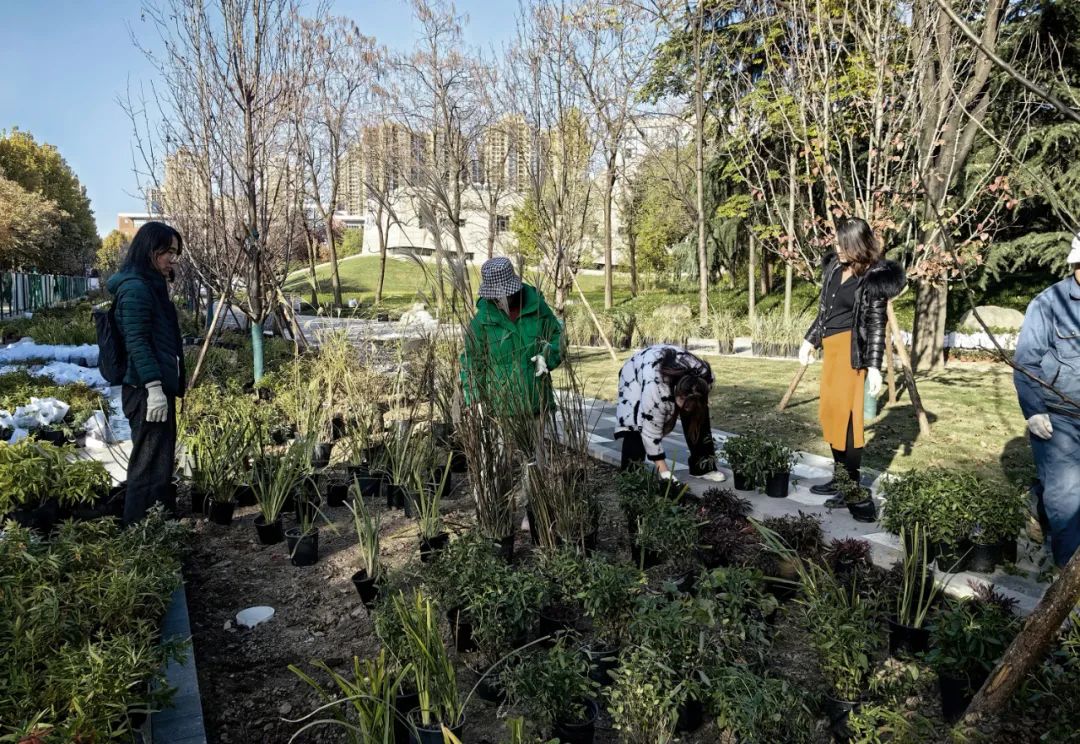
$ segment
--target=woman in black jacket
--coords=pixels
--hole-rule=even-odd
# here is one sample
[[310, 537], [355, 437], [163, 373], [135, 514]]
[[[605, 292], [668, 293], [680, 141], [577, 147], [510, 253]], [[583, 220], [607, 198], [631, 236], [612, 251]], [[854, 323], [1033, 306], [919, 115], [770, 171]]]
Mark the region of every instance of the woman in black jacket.
[[[831, 447], [836, 466], [844, 468], [855, 483], [859, 482], [864, 439], [863, 403], [866, 390], [876, 397], [882, 386], [881, 368], [884, 354], [887, 302], [899, 293], [905, 285], [905, 273], [899, 264], [882, 258], [882, 249], [865, 220], [854, 218], [841, 222], [837, 228], [837, 252], [826, 255], [818, 313], [806, 336], [799, 353], [800, 362], [805, 366], [811, 363], [815, 349], [824, 349], [819, 412], [824, 437]], [[833, 479], [826, 483], [811, 487], [814, 494], [834, 496], [825, 504], [830, 507], [844, 506]]]
[[140, 228], [133, 239], [121, 270], [110, 278], [106, 287], [114, 297], [116, 319], [127, 357], [127, 368], [122, 391], [123, 410], [131, 426], [132, 440], [123, 518], [125, 525], [140, 520], [154, 502], [163, 502], [169, 510], [175, 508], [170, 487], [174, 469], [177, 432], [176, 415], [176, 398], [183, 397], [185, 385], [184, 357], [177, 311], [169, 296], [168, 282], [173, 277], [182, 247], [182, 237], [174, 228], [159, 222], [148, 222]]

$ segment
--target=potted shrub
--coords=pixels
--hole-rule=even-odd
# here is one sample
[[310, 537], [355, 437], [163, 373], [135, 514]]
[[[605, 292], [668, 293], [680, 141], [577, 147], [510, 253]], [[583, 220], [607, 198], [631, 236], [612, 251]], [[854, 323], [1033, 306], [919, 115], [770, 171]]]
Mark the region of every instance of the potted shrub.
[[64, 458], [59, 480], [57, 496], [62, 510], [73, 515], [77, 519], [92, 519], [107, 515], [107, 501], [112, 478], [101, 462], [90, 460], [76, 460], [69, 462]]
[[529, 656], [516, 666], [508, 668], [501, 676], [510, 700], [527, 711], [530, 717], [551, 728], [553, 737], [566, 744], [592, 744], [599, 710], [594, 697], [598, 685], [590, 678], [588, 662], [573, 646], [569, 638], [564, 637], [551, 647]]
[[853, 480], [844, 468], [838, 467], [834, 476], [838, 493], [843, 499], [852, 517], [857, 521], [867, 523], [874, 522], [877, 518], [877, 508], [869, 490]]
[[629, 744], [669, 744], [674, 741], [681, 691], [678, 685], [672, 685], [661, 661], [649, 647], [636, 647], [622, 658], [620, 666], [614, 673], [614, 684], [606, 690], [607, 706], [614, 727], [620, 734], [620, 740]]
[[[977, 498], [980, 485], [975, 477], [966, 473], [937, 468], [909, 473], [885, 483], [884, 492], [887, 499], [883, 524], [893, 534], [899, 534], [900, 525], [907, 526], [907, 534], [912, 534], [911, 529], [916, 522], [922, 524], [931, 543], [931, 554], [935, 555], [939, 569], [950, 571], [959, 571], [965, 569], [971, 547], [969, 538], [972, 531], [971, 512], [968, 503]], [[898, 498], [900, 502], [892, 507], [887, 503]]]
[[380, 541], [381, 516], [377, 509], [369, 510], [358, 492], [359, 487], [355, 485], [356, 497], [347, 505], [352, 515], [358, 543], [358, 559], [359, 569], [352, 575], [351, 579], [365, 607], [370, 611], [379, 595], [380, 589], [379, 583], [381, 578]]
[[427, 483], [425, 475], [421, 472], [414, 472], [412, 492], [415, 496], [414, 508], [417, 518], [420, 543], [420, 557], [422, 562], [429, 562], [436, 552], [445, 548], [449, 540], [449, 534], [444, 530], [440, 511], [442, 498], [449, 479], [449, 460], [447, 468], [443, 469], [441, 481], [433, 486]]
[[984, 592], [980, 598], [958, 600], [948, 599], [943, 610], [938, 613], [930, 629], [930, 650], [925, 659], [938, 675], [943, 715], [948, 722], [954, 723], [962, 716], [975, 692], [979, 689], [1021, 627], [1021, 621], [1016, 617], [1011, 603], [990, 592]]
[[656, 501], [638, 517], [638, 529], [634, 537], [632, 552], [635, 565], [644, 570], [666, 561], [682, 564], [694, 554], [697, 548], [697, 535], [698, 525], [693, 515], [683, 508], [664, 499]]
[[540, 606], [537, 634], [540, 638], [549, 638], [548, 642], [569, 631], [576, 630], [582, 612], [578, 596], [584, 574], [583, 557], [569, 545], [555, 551], [542, 553], [539, 564], [539, 570], [545, 582], [545, 594]]
[[6, 515], [24, 527], [32, 528], [44, 534], [50, 532], [58, 516], [58, 506], [49, 493], [58, 464], [59, 451], [43, 447], [33, 440], [27, 438], [15, 444], [0, 445], [0, 516]]
[[465, 611], [472, 623], [472, 636], [486, 669], [476, 688], [481, 697], [492, 702], [504, 702], [505, 694], [499, 673], [503, 664], [514, 658], [514, 651], [526, 645], [528, 633], [536, 616], [536, 611], [546, 594], [543, 579], [534, 572], [514, 569], [500, 560], [493, 563], [486, 585], [473, 595]]
[[1016, 563], [1016, 538], [1025, 526], [1029, 511], [1026, 492], [1013, 486], [998, 487], [985, 481], [981, 487], [972, 493], [968, 505], [972, 527], [970, 538], [972, 545], [969, 566], [970, 570], [990, 573], [999, 565], [1007, 562]]
[[434, 603], [420, 592], [415, 592], [410, 599], [400, 592], [392, 598], [392, 606], [398, 622], [403, 629], [411, 663], [411, 679], [417, 692], [418, 704], [408, 715], [414, 744], [444, 744], [443, 726], [460, 739], [465, 719], [464, 713], [466, 700], [462, 699], [458, 690], [455, 666], [448, 653], [442, 639], [437, 613]]
[[645, 583], [645, 577], [636, 567], [622, 563], [612, 563], [600, 558], [589, 558], [584, 565], [584, 579], [577, 595], [585, 616], [592, 622], [593, 640], [585, 647], [584, 652], [590, 663], [590, 676], [596, 683], [606, 686], [612, 682], [611, 673], [616, 667], [621, 644], [626, 634], [638, 595]]
[[476, 646], [472, 636], [472, 623], [468, 608], [487, 586], [488, 577], [499, 571], [499, 559], [492, 553], [488, 541], [474, 532], [469, 532], [452, 542], [436, 555], [436, 559], [426, 564], [423, 579], [425, 590], [429, 595], [433, 596], [446, 613], [458, 651], [463, 653], [475, 650]]
[[796, 460], [795, 452], [781, 443], [773, 441], [765, 441], [762, 445], [758, 457], [759, 476], [757, 481], [764, 483], [766, 495], [775, 498], [785, 498], [789, 493], [790, 471]]
[[291, 448], [281, 455], [264, 455], [256, 457], [252, 471], [252, 487], [255, 493], [259, 514], [254, 521], [260, 544], [267, 545], [280, 543], [284, 538], [281, 515], [289, 499], [293, 497], [295, 491], [302, 478], [305, 465], [305, 454], [298, 448]]
[[757, 479], [760, 473], [759, 460], [761, 450], [764, 440], [754, 432], [743, 435], [728, 437], [724, 442], [720, 450], [723, 457], [733, 472], [733, 485], [735, 489], [741, 491], [752, 490], [759, 484]]
[[889, 632], [889, 651], [892, 656], [922, 653], [928, 649], [929, 630], [925, 625], [927, 615], [939, 591], [933, 572], [929, 565], [927, 551], [928, 542], [925, 532], [918, 523], [913, 529], [913, 537], [908, 541], [906, 528], [901, 528], [901, 539], [905, 547], [902, 565], [902, 578], [900, 590], [897, 596], [895, 614], [887, 619]]
[[705, 492], [697, 509], [696, 516], [699, 526], [699, 546], [700, 558], [707, 568], [716, 568], [723, 565], [730, 565], [734, 554], [747, 530], [752, 530], [748, 518], [752, 511], [752, 506], [749, 500], [738, 496], [733, 490], [713, 488]]

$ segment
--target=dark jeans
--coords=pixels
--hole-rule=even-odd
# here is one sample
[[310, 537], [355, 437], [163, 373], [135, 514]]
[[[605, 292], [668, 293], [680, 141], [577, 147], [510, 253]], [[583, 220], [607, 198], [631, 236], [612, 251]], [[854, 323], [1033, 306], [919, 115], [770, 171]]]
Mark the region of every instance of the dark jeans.
[[[691, 414], [684, 411], [679, 412], [689, 452], [689, 475], [700, 476], [716, 470], [715, 461], [715, 443], [712, 437], [708, 409]], [[646, 453], [640, 432], [624, 431], [616, 435], [623, 443], [620, 469], [625, 470], [633, 464], [644, 462]]]
[[854, 483], [859, 484], [861, 475], [861, 463], [863, 452], [863, 448], [854, 447], [853, 421], [849, 418], [845, 450], [831, 449], [836, 465], [844, 468]]
[[1030, 439], [1035, 463], [1042, 486], [1042, 503], [1050, 528], [1050, 539], [1054, 562], [1062, 568], [1080, 547], [1080, 419], [1052, 413], [1050, 417], [1053, 428], [1053, 435], [1050, 440], [1043, 440], [1031, 435]]
[[175, 465], [175, 455], [177, 432], [175, 398], [168, 397], [169, 408], [166, 422], [152, 423], [145, 420], [146, 414], [147, 392], [144, 388], [124, 385], [122, 392], [122, 407], [131, 427], [132, 443], [127, 475], [128, 480], [124, 506], [123, 520], [126, 525], [144, 518], [147, 511], [154, 503], [163, 503], [168, 511], [175, 511], [175, 496], [171, 488]]

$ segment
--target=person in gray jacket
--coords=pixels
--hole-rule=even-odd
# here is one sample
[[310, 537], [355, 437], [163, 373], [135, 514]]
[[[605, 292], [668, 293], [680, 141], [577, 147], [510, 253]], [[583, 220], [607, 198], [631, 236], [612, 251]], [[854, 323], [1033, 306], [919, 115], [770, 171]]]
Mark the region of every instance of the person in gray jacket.
[[1014, 381], [1021, 409], [1027, 422], [1034, 459], [1043, 490], [1042, 501], [1050, 528], [1051, 547], [1055, 564], [1063, 567], [1080, 546], [1080, 234], [1073, 239], [1068, 259], [1072, 275], [1042, 291], [1028, 306], [1014, 357], [1015, 364]]

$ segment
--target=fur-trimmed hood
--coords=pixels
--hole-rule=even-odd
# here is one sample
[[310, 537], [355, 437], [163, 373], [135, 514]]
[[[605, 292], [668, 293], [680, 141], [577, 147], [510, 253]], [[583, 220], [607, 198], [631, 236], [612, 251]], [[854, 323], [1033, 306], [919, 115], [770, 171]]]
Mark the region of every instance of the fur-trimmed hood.
[[[902, 266], [897, 262], [887, 259], [881, 259], [869, 269], [862, 279], [862, 290], [867, 299], [893, 299], [906, 287], [906, 274]], [[830, 252], [823, 257], [823, 265], [824, 275], [828, 276], [837, 260], [837, 253]]]

